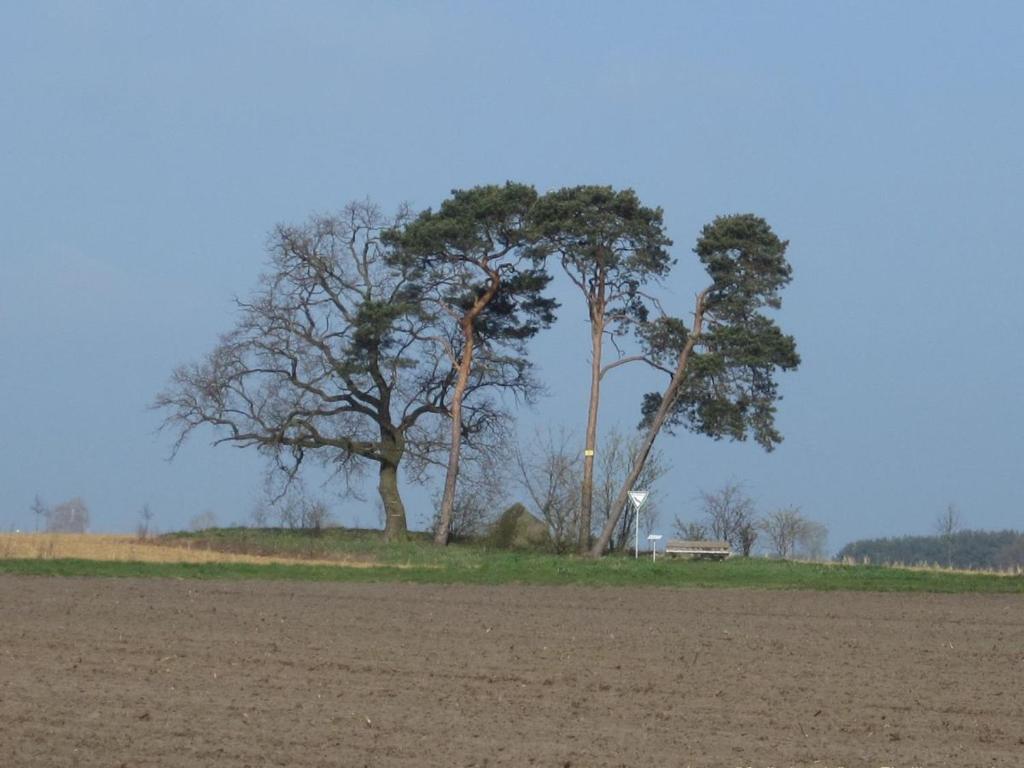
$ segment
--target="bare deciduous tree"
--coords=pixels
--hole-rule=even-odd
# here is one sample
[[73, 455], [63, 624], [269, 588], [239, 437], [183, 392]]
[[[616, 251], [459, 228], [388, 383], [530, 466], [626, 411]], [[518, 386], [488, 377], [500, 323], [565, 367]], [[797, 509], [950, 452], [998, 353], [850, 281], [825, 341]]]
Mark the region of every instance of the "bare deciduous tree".
[[266, 500], [257, 498], [250, 507], [249, 518], [252, 527], [257, 528], [266, 528], [270, 519], [270, 509]]
[[728, 542], [733, 549], [737, 549], [745, 556], [749, 556], [755, 542], [758, 521], [754, 500], [747, 495], [739, 483], [729, 482], [717, 491], [701, 491], [700, 495], [702, 510], [712, 537]]
[[324, 500], [308, 494], [303, 482], [296, 482], [290, 486], [284, 495], [274, 496], [265, 502], [261, 500], [249, 514], [255, 522], [262, 521], [257, 527], [263, 527], [270, 517], [272, 510], [276, 511], [279, 526], [295, 530], [305, 530], [317, 535], [334, 520], [328, 504]]
[[33, 502], [30, 508], [35, 517], [35, 530], [39, 531], [40, 522], [48, 517], [49, 509], [39, 495], [37, 494], [34, 498]]
[[[599, 532], [614, 512], [613, 507], [618, 491], [631, 469], [639, 451], [642, 436], [638, 434], [628, 435], [615, 426], [602, 439], [603, 447], [597, 465], [596, 481], [594, 489], [592, 524]], [[635, 488], [647, 490], [649, 494], [642, 508], [643, 534], [653, 529], [653, 522], [658, 518], [660, 497], [657, 488], [657, 481], [668, 472], [669, 467], [661, 451], [653, 449], [635, 483]], [[613, 536], [609, 542], [609, 549], [614, 551], [629, 546], [633, 540], [637, 514], [632, 504], [628, 504], [621, 514]]]
[[808, 522], [797, 507], [787, 507], [769, 513], [762, 522], [762, 526], [771, 544], [774, 554], [781, 559], [787, 559], [793, 556], [797, 544]]
[[761, 523], [761, 527], [770, 541], [774, 555], [782, 559], [797, 557], [815, 560], [824, 557], [828, 531], [824, 524], [809, 519], [801, 511], [799, 507], [791, 506], [770, 512]]
[[934, 527], [937, 534], [942, 540], [946, 551], [947, 561], [947, 567], [952, 567], [956, 539], [956, 535], [962, 528], [962, 520], [960, 512], [955, 503], [949, 503], [945, 509], [937, 516]]
[[[463, 463], [462, 471], [449, 524], [449, 535], [452, 540], [466, 540], [483, 536], [497, 515], [501, 505], [502, 487], [500, 480], [487, 478], [474, 478]], [[441, 522], [441, 496], [434, 498], [435, 513], [431, 523], [431, 532], [436, 534]]]
[[738, 538], [741, 552], [744, 557], [749, 557], [758, 538], [760, 529], [757, 520], [744, 522], [740, 527], [738, 533]]
[[[495, 507], [484, 497], [477, 494], [473, 489], [461, 485], [457, 490], [448, 527], [448, 534], [451, 540], [457, 541], [475, 538], [481, 536], [495, 516]], [[436, 511], [431, 523], [431, 533], [436, 535], [441, 525], [440, 510], [440, 496], [434, 502]]]
[[580, 456], [575, 435], [565, 428], [537, 430], [527, 445], [516, 448], [514, 456], [519, 484], [526, 492], [538, 516], [547, 523], [552, 541], [557, 552], [564, 552], [576, 546], [579, 515], [580, 480], [578, 470]]
[[826, 551], [828, 536], [828, 529], [826, 525], [818, 521], [808, 520], [806, 525], [797, 543], [796, 552], [797, 556], [809, 560], [822, 560], [826, 558]]
[[332, 515], [328, 506], [323, 500], [317, 499], [309, 501], [304, 508], [304, 514], [303, 527], [313, 532], [314, 535], [318, 535], [322, 532], [323, 528], [328, 527], [332, 520]]
[[[516, 450], [515, 459], [518, 483], [527, 493], [538, 516], [548, 524], [551, 539], [557, 551], [564, 552], [578, 546], [582, 489], [579, 469], [581, 458], [576, 434], [566, 428], [556, 429], [537, 430], [530, 441]], [[616, 492], [630, 469], [639, 445], [639, 436], [632, 437], [618, 428], [613, 428], [602, 439], [603, 449], [594, 474], [594, 484], [592, 525], [600, 528], [611, 515]], [[651, 491], [642, 514], [645, 529], [650, 529], [658, 513], [658, 497], [656, 483], [668, 470], [664, 457], [656, 450], [649, 459], [637, 482], [637, 487]], [[611, 542], [611, 549], [621, 548], [633, 540], [636, 512], [631, 508], [621, 515]]]
[[390, 219], [369, 201], [351, 203], [335, 216], [315, 216], [302, 226], [278, 226], [269, 241], [270, 267], [253, 299], [238, 302], [242, 317], [205, 361], [176, 369], [169, 387], [156, 398], [155, 406], [169, 412], [165, 424], [177, 432], [175, 452], [194, 429], [209, 424], [218, 434], [215, 443], [257, 448], [283, 473], [286, 487], [295, 478], [306, 455], [317, 457], [346, 480], [348, 489], [366, 466], [378, 467], [378, 490], [386, 513], [385, 538], [402, 538], [407, 530], [406, 513], [398, 487], [398, 469], [404, 459], [427, 461], [436, 444], [437, 418], [447, 414], [447, 402], [455, 374], [434, 333], [433, 318], [424, 312], [416, 275], [388, 260], [382, 232], [405, 224], [411, 216], [404, 209]]
[[[462, 455], [462, 467], [449, 526], [449, 537], [463, 540], [483, 536], [505, 505], [513, 451], [508, 448], [511, 438], [505, 428], [493, 430], [486, 440], [473, 440], [467, 444], [468, 450]], [[441, 511], [442, 500], [440, 496], [435, 499], [435, 513], [431, 529], [435, 536], [442, 520]]]
[[677, 516], [674, 523], [674, 529], [677, 535], [685, 540], [694, 541], [701, 541], [706, 539], [708, 534], [708, 530], [706, 526], [698, 522], [688, 522], [683, 520]]
[[290, 489], [287, 494], [276, 499], [274, 506], [276, 508], [278, 523], [282, 528], [297, 529], [301, 528], [303, 523], [303, 500], [301, 494], [297, 493], [294, 489]]
[[90, 517], [89, 511], [85, 502], [79, 496], [55, 506], [46, 512], [46, 532], [83, 533], [88, 529]]
[[137, 537], [140, 539], [147, 539], [151, 533], [151, 525], [154, 518], [154, 514], [149, 504], [147, 503], [142, 506], [139, 512], [140, 521], [137, 527]]

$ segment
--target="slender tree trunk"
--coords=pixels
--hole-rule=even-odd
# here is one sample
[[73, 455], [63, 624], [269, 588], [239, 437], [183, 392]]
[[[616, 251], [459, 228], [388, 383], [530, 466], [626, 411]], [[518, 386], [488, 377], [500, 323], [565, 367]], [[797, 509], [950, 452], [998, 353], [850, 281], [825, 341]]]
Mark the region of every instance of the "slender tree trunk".
[[629, 492], [637, 481], [648, 458], [656, 438], [667, 419], [681, 385], [685, 378], [687, 364], [693, 349], [702, 331], [705, 293], [701, 293], [697, 299], [694, 324], [678, 360], [677, 366], [670, 383], [663, 394], [661, 403], [644, 438], [629, 474], [619, 492], [611, 509], [609, 518], [600, 536], [590, 551], [590, 555], [595, 558], [601, 557], [607, 548], [623, 510], [628, 501]]
[[488, 273], [488, 287], [476, 300], [473, 306], [465, 313], [460, 322], [463, 338], [463, 349], [459, 364], [451, 408], [451, 444], [437, 530], [435, 534], [435, 545], [446, 546], [449, 540], [460, 461], [462, 436], [462, 406], [471, 371], [475, 344], [476, 320], [495, 296], [500, 286], [500, 277], [498, 272], [488, 267], [485, 261], [483, 267]]
[[462, 430], [462, 406], [471, 368], [474, 346], [474, 337], [472, 324], [463, 326], [465, 339], [451, 406], [451, 445], [437, 529], [435, 533], [435, 543], [442, 546], [448, 543], [455, 498], [456, 486], [460, 463]]
[[583, 464], [583, 475], [581, 489], [581, 500], [578, 535], [578, 549], [581, 554], [585, 553], [590, 549], [591, 539], [594, 471], [597, 437], [598, 416], [600, 395], [604, 313], [602, 306], [594, 306], [592, 310], [591, 328], [592, 336], [592, 359], [591, 384]]

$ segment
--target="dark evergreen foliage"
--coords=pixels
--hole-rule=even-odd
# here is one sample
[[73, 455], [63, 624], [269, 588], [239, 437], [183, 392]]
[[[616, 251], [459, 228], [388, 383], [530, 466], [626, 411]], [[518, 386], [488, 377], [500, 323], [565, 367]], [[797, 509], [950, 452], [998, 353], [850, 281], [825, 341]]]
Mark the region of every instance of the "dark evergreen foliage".
[[[437, 212], [428, 209], [406, 225], [387, 233], [384, 240], [393, 246], [391, 260], [416, 274], [421, 302], [440, 318], [446, 318], [445, 349], [456, 374], [450, 401], [451, 432], [447, 470], [434, 541], [443, 546], [449, 541], [463, 441], [482, 431], [479, 426], [502, 428], [491, 418], [473, 423], [473, 410], [464, 407], [477, 382], [488, 379], [515, 396], [529, 399], [536, 388], [525, 351], [525, 341], [553, 322], [556, 302], [543, 294], [551, 278], [544, 269], [544, 250], [536, 248], [530, 217], [538, 196], [532, 186], [509, 182], [502, 186], [491, 185], [453, 191]], [[484, 413], [492, 416], [496, 409], [486, 406]]]
[[[704, 296], [704, 327], [697, 341], [665, 427], [679, 426], [718, 439], [744, 440], [750, 435], [768, 451], [783, 439], [773, 422], [780, 397], [775, 373], [796, 369], [800, 362], [793, 337], [785, 334], [763, 310], [781, 307], [780, 291], [790, 281], [791, 269], [785, 258], [787, 243], [779, 239], [763, 219], [749, 214], [720, 217], [705, 226], [694, 250], [713, 279]], [[648, 356], [667, 367], [672, 367], [689, 338], [690, 330], [680, 318], [664, 317], [643, 326], [643, 336]], [[642, 403], [643, 426], [648, 425], [662, 403], [662, 393], [647, 393]]]
[[526, 340], [553, 322], [557, 302], [543, 293], [551, 279], [544, 266], [544, 252], [536, 250], [534, 232], [527, 220], [538, 196], [532, 186], [508, 182], [504, 185], [485, 185], [466, 190], [454, 190], [437, 211], [427, 209], [402, 228], [385, 233], [384, 240], [395, 247], [390, 258], [417, 273], [417, 287], [423, 301], [434, 301], [466, 314], [487, 292], [493, 277], [499, 286], [473, 323], [476, 343], [482, 345]]
[[[578, 547], [585, 552], [591, 543], [593, 490], [601, 380], [608, 371], [624, 363], [644, 359], [637, 355], [624, 355], [618, 345], [617, 338], [630, 333], [648, 319], [650, 298], [643, 293], [644, 286], [665, 276], [674, 262], [667, 250], [671, 243], [664, 230], [662, 209], [643, 206], [632, 189], [617, 191], [610, 186], [591, 186], [564, 188], [544, 195], [533, 209], [532, 221], [539, 239], [536, 249], [559, 259], [566, 274], [584, 297], [591, 333], [591, 381], [581, 485]], [[604, 345], [607, 340], [616, 348], [617, 359], [608, 364], [604, 364]]]
[[943, 536], [908, 536], [858, 540], [845, 545], [836, 557], [840, 559], [849, 558], [857, 562], [867, 560], [874, 564], [945, 564], [950, 553], [952, 567], [966, 569], [998, 569], [1024, 566], [1024, 533], [1013, 530], [993, 531], [966, 530], [958, 532], [947, 538]]
[[632, 189], [616, 191], [611, 186], [589, 186], [566, 187], [540, 197], [532, 213], [532, 221], [541, 254], [549, 253], [559, 258], [566, 273], [585, 296], [592, 322], [597, 311], [620, 332], [625, 332], [632, 323], [647, 320], [648, 308], [641, 294], [642, 285], [667, 275], [674, 261], [666, 249], [673, 244], [665, 232], [662, 209], [644, 206]]

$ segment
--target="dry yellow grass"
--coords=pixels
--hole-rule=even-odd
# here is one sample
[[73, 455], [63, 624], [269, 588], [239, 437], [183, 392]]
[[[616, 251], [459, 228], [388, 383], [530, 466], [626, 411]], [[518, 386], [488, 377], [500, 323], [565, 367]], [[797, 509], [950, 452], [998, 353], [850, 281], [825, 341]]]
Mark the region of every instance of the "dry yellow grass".
[[327, 565], [354, 567], [372, 567], [376, 563], [364, 561], [334, 559], [330, 560], [305, 559], [228, 553], [198, 548], [167, 546], [150, 544], [128, 535], [33, 533], [0, 533], [0, 559], [52, 559], [69, 558], [108, 561], [212, 563], [269, 563]]
[[[937, 563], [915, 563], [911, 564], [899, 562], [883, 563], [883, 567], [916, 572], [936, 572], [952, 574], [968, 575], [1017, 576], [1024, 574], [1024, 569], [1020, 566], [1009, 567], [1004, 569], [991, 569], [987, 568], [967, 569], [943, 566]], [[859, 560], [846, 556], [839, 565], [873, 565], [868, 557]], [[798, 560], [797, 562], [815, 562]]]

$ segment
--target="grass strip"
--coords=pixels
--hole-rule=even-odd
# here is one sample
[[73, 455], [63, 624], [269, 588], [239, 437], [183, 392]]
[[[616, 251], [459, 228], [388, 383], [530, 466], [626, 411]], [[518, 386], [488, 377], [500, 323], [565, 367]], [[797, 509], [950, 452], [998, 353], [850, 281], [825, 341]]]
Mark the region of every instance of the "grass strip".
[[476, 551], [471, 556], [458, 552], [449, 560], [433, 557], [428, 564], [407, 563], [355, 568], [338, 565], [286, 564], [130, 562], [71, 559], [0, 559], [0, 574], [76, 577], [116, 577], [227, 580], [287, 580], [341, 582], [386, 582], [499, 585], [508, 584], [735, 588], [958, 593], [1024, 593], [1024, 577], [908, 570], [875, 566], [801, 563], [739, 558], [724, 562], [634, 560], [617, 556], [597, 561], [575, 557]]

